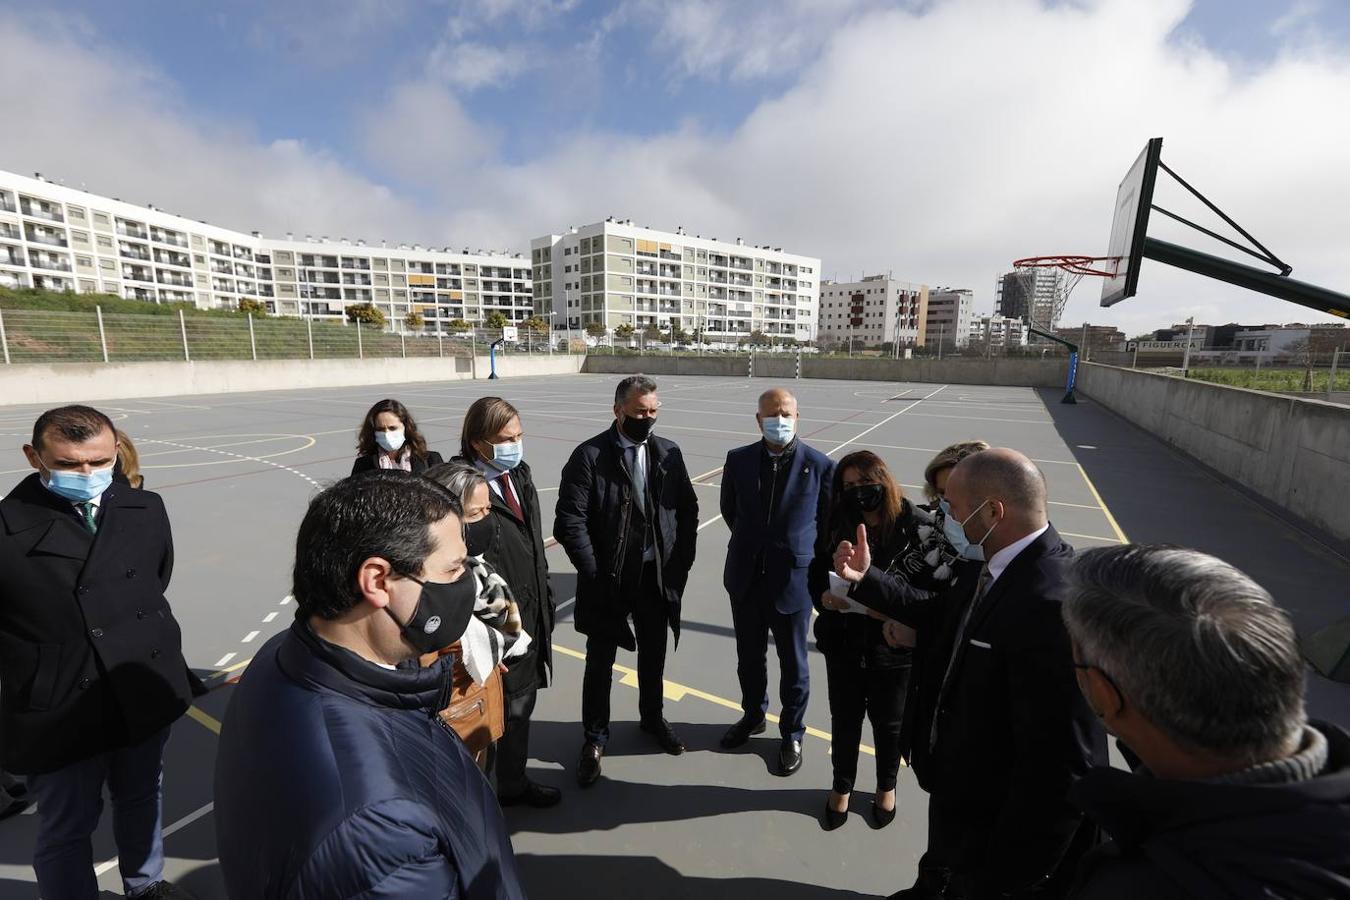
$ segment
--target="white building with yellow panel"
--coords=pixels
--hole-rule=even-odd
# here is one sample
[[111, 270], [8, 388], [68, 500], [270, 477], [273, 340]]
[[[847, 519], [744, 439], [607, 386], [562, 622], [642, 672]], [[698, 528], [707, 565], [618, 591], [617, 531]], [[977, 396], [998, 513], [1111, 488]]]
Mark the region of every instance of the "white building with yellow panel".
[[626, 324], [641, 330], [652, 324], [668, 335], [673, 324], [690, 335], [703, 331], [710, 341], [743, 341], [757, 330], [776, 340], [810, 341], [816, 337], [820, 260], [769, 247], [691, 235], [682, 230], [662, 232], [624, 221], [608, 220], [532, 240], [531, 245], [536, 311], [543, 315], [552, 314], [555, 327], [578, 329], [602, 323], [609, 331]]

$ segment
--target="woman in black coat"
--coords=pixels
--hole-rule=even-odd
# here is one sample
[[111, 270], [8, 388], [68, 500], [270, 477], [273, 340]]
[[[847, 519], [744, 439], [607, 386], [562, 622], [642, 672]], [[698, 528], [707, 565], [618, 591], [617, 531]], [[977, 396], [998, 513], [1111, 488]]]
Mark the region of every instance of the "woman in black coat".
[[428, 467], [443, 463], [442, 455], [429, 449], [411, 414], [403, 404], [393, 399], [385, 399], [378, 402], [367, 412], [358, 434], [358, 456], [354, 463], [351, 474], [382, 469], [399, 469], [421, 475]]
[[833, 480], [828, 533], [822, 536], [808, 574], [809, 587], [819, 615], [814, 625], [817, 647], [825, 657], [832, 724], [833, 788], [827, 800], [825, 816], [827, 830], [844, 824], [857, 772], [864, 714], [871, 720], [875, 746], [877, 785], [871, 814], [880, 828], [895, 818], [895, 791], [901, 755], [901, 727], [915, 635], [912, 630], [855, 605], [831, 592], [834, 548], [856, 533], [859, 523], [866, 523], [875, 564], [927, 591], [933, 585], [927, 560], [941, 538], [932, 524], [932, 513], [907, 501], [884, 463], [874, 452], [862, 451], [850, 454], [838, 463]]

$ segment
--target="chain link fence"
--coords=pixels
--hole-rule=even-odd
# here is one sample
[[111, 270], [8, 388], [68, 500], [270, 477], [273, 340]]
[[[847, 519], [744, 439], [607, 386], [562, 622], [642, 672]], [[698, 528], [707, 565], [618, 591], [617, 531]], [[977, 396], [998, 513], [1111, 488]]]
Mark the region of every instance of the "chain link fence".
[[4, 364], [100, 362], [458, 357], [498, 354], [586, 353], [583, 333], [556, 331], [551, 336], [524, 328], [402, 332], [389, 331], [359, 322], [269, 317], [196, 315], [180, 311], [175, 315], [34, 310], [9, 308], [0, 310], [0, 344]]

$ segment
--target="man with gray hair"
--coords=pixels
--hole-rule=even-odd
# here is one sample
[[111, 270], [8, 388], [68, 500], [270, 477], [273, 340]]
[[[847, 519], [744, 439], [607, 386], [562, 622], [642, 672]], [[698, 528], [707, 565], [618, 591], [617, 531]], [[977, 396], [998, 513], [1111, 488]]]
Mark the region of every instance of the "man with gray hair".
[[1079, 556], [1069, 572], [1063, 606], [1080, 688], [1092, 709], [1141, 763], [1133, 774], [1104, 768], [1088, 774], [1073, 787], [1071, 799], [1114, 839], [1085, 857], [1072, 897], [1086, 900], [1145, 897], [1154, 900], [1185, 897], [1286, 898], [1350, 897], [1350, 734], [1332, 725], [1305, 720], [1304, 671], [1292, 623], [1264, 589], [1231, 565], [1197, 551], [1160, 545], [1128, 545], [1094, 550]]
[[582, 693], [582, 724], [585, 738], [576, 774], [582, 788], [595, 783], [601, 773], [601, 761], [609, 736], [612, 669], [618, 647], [637, 652], [640, 725], [665, 752], [676, 756], [686, 748], [663, 715], [663, 679], [668, 627], [678, 643], [682, 594], [694, 561], [699, 505], [679, 447], [672, 441], [652, 434], [660, 407], [655, 381], [640, 373], [623, 379], [616, 388], [613, 425], [576, 448], [562, 472], [553, 533], [577, 570], [575, 628], [587, 637]]
[[1042, 473], [1024, 454], [1002, 447], [971, 454], [952, 468], [943, 498], [945, 536], [965, 562], [959, 563], [949, 588], [933, 597], [872, 566], [865, 530], [836, 550], [836, 571], [853, 584], [852, 598], [929, 636], [925, 650], [914, 659], [902, 737], [913, 772], [929, 795], [927, 844], [915, 885], [892, 896], [912, 900], [933, 898], [1064, 897], [1080, 859], [1095, 841], [1095, 830], [1067, 800], [1071, 782], [1107, 760], [1105, 733], [1075, 685], [1069, 641], [1060, 613], [1060, 589], [1073, 552], [1047, 520], [1047, 489]]

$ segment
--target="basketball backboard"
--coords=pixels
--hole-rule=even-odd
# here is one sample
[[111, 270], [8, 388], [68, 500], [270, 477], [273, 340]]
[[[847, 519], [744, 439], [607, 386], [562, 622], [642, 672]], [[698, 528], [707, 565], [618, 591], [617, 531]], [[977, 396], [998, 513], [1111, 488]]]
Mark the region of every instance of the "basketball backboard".
[[1104, 279], [1100, 303], [1105, 308], [1136, 294], [1139, 270], [1161, 152], [1162, 138], [1152, 138], [1127, 172], [1119, 186], [1107, 255], [1107, 267], [1113, 274]]

